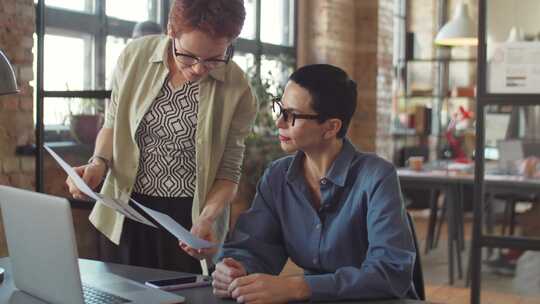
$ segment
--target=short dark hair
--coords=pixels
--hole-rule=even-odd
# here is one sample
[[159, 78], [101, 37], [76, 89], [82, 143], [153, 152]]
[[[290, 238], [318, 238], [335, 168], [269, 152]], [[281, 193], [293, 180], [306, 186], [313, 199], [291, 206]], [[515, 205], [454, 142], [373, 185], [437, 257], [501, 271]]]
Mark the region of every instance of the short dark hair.
[[349, 124], [356, 109], [357, 89], [356, 83], [349, 77], [345, 71], [335, 66], [327, 64], [315, 64], [301, 67], [292, 74], [289, 79], [307, 90], [311, 96], [312, 100], [311, 105], [314, 111], [322, 117], [319, 120], [321, 123], [331, 118], [336, 118], [342, 120], [342, 126], [337, 135], [338, 138], [342, 138], [346, 135]]

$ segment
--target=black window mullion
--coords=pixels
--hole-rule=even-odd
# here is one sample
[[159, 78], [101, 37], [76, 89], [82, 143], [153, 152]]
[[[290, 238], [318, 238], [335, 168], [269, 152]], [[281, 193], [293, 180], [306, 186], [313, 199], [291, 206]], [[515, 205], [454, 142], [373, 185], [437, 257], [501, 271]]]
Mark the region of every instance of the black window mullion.
[[45, 28], [56, 28], [68, 30], [74, 32], [78, 32], [91, 35], [95, 35], [98, 32], [101, 25], [95, 15], [81, 12], [49, 7], [45, 7]]
[[132, 35], [133, 27], [134, 27], [136, 23], [131, 21], [121, 20], [116, 18], [110, 17], [106, 17], [108, 28], [108, 35], [110, 35], [118, 37], [130, 38]]
[[72, 91], [48, 91], [44, 92], [44, 98], [73, 98], [94, 99], [109, 99], [111, 95], [111, 90], [74, 90]]
[[259, 80], [261, 77], [261, 68], [260, 70], [261, 64], [262, 51], [261, 38], [261, 0], [256, 0], [256, 6], [255, 37], [255, 50], [254, 54], [255, 64], [255, 75]]
[[108, 24], [106, 14], [106, 0], [96, 0], [96, 15], [97, 19], [101, 25], [96, 33], [94, 37], [94, 78], [95, 84], [92, 89], [105, 89], [105, 77], [106, 45], [106, 41], [108, 30]]
[[[285, 27], [285, 29], [282, 34], [282, 41], [284, 41], [287, 43], [285, 44], [290, 44], [291, 38], [290, 40], [291, 26], [293, 26], [293, 23], [288, 22], [287, 27]], [[288, 5], [283, 5], [283, 16], [285, 16], [285, 18], [289, 18], [290, 16], [290, 3], [289, 1]]]
[[160, 2], [160, 21], [163, 29], [166, 30], [168, 22], [168, 15], [170, 8], [170, 1], [168, 0], [159, 0]]

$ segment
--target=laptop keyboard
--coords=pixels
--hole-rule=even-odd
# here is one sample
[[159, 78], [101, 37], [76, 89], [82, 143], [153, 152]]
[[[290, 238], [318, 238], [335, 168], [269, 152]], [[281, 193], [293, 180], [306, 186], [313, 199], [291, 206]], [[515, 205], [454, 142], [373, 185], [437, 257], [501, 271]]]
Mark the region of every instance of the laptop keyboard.
[[86, 304], [108, 304], [127, 303], [131, 302], [130, 300], [108, 293], [90, 286], [83, 283], [83, 290], [84, 300]]

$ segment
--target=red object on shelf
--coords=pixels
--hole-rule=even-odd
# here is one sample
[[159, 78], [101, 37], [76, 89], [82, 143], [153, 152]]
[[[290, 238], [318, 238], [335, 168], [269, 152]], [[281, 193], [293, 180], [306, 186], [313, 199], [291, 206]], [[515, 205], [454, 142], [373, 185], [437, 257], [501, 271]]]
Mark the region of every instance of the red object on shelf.
[[459, 112], [453, 115], [453, 117], [449, 124], [445, 133], [445, 136], [451, 149], [454, 156], [454, 160], [459, 163], [470, 163], [471, 161], [465, 154], [458, 139], [454, 135], [455, 128], [458, 121], [470, 119], [473, 117], [472, 111], [466, 111], [461, 105], [459, 108]]

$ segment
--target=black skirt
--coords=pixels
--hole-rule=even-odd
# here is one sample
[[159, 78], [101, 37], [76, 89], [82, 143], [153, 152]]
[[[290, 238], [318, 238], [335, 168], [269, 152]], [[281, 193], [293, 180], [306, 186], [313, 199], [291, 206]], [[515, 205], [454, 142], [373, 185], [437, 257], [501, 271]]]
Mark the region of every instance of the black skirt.
[[[111, 248], [111, 243], [106, 237], [102, 237], [101, 246], [102, 260], [131, 265], [175, 271], [195, 273], [202, 273], [200, 262], [187, 254], [180, 248], [177, 238], [172, 235], [163, 228], [156, 229], [152, 227], [136, 222], [126, 218], [124, 222], [122, 234], [119, 247]], [[157, 211], [167, 214], [186, 229], [190, 231], [192, 224], [191, 214], [193, 198], [178, 198], [156, 197], [149, 196], [137, 193], [132, 193], [132, 198], [141, 204]], [[147, 214], [131, 203], [130, 204], [142, 214]]]

